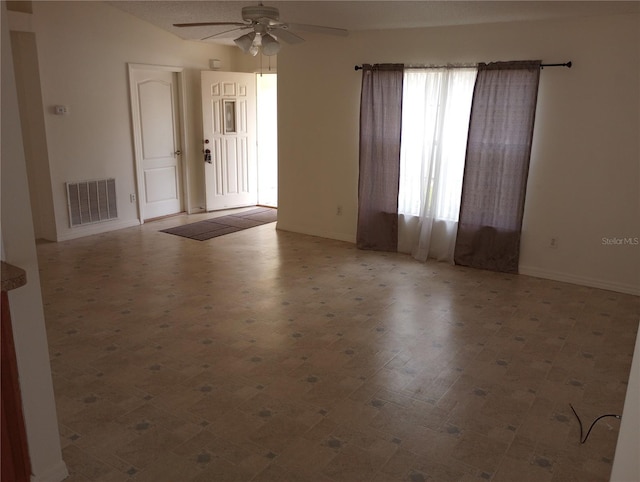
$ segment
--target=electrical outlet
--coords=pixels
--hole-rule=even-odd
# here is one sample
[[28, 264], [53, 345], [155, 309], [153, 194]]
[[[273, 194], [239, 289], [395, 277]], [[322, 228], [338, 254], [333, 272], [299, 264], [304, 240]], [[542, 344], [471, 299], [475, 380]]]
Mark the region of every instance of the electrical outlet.
[[135, 203], [136, 201], [136, 196], [133, 192], [131, 195], [130, 193], [130, 201], [131, 203]]
[[337, 205], [336, 210], [336, 214], [337, 216], [341, 216], [342, 214], [342, 205]]
[[554, 249], [558, 248], [558, 238], [554, 237], [551, 237], [549, 243], [549, 247]]

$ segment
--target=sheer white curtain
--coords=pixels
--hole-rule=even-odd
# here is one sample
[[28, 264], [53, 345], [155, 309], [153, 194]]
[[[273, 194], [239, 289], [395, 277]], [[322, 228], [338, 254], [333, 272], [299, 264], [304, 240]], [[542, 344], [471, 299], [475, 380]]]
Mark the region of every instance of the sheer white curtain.
[[472, 68], [406, 70], [404, 74], [401, 155], [400, 167], [398, 251], [412, 254], [416, 259], [424, 261], [429, 257], [453, 262], [453, 256], [460, 203], [471, 104], [477, 69]]

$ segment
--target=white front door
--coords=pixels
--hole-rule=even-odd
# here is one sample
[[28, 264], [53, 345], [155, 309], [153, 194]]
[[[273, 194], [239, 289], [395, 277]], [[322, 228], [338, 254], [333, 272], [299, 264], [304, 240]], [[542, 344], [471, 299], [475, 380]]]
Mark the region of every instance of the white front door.
[[205, 169], [205, 194], [206, 210], [211, 211], [257, 204], [256, 126], [256, 74], [227, 72], [203, 71], [201, 75], [204, 135], [203, 140], [203, 158]]
[[143, 220], [182, 212], [181, 149], [177, 72], [160, 68], [131, 66], [130, 71], [130, 79], [138, 185], [139, 206]]

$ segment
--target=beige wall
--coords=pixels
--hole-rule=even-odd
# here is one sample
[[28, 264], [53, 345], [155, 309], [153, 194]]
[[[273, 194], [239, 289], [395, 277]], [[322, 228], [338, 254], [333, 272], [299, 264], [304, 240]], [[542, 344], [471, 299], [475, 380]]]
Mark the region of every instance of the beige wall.
[[[354, 32], [347, 39], [306, 35], [307, 43], [283, 49], [279, 56], [279, 228], [354, 242], [357, 216], [359, 102], [361, 75], [353, 71], [354, 64], [392, 62], [431, 64], [540, 59], [546, 62], [574, 61], [574, 68], [546, 68], [542, 73], [525, 212], [520, 269], [522, 273], [627, 292], [640, 293], [640, 245], [604, 246], [602, 237], [635, 238], [640, 236], [638, 117], [640, 28], [637, 14], [562, 20], [372, 32]], [[548, 247], [551, 236], [558, 239], [558, 248]], [[335, 214], [342, 205], [342, 215]]]
[[[31, 25], [35, 34], [40, 73], [51, 181], [53, 209], [55, 213], [57, 241], [139, 224], [136, 204], [130, 202], [129, 195], [136, 192], [134, 151], [132, 137], [127, 63], [175, 66], [184, 68], [186, 123], [188, 134], [186, 155], [191, 208], [196, 209], [204, 205], [203, 166], [201, 155], [201, 136], [200, 71], [209, 69], [209, 59], [220, 59], [224, 70], [253, 69], [251, 62], [241, 58], [242, 53], [232, 47], [183, 40], [104, 3], [98, 2], [34, 2]], [[103, 178], [115, 177], [117, 186], [119, 220], [73, 228], [69, 226], [64, 182]], [[52, 108], [59, 104], [69, 106], [69, 115], [54, 116]]]

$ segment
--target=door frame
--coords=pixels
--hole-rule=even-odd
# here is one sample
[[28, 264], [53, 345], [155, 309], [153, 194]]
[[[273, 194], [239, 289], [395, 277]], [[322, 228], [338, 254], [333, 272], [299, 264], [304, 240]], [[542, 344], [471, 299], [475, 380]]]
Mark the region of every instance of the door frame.
[[144, 225], [144, 207], [140, 196], [144, 191], [142, 161], [140, 154], [142, 150], [142, 137], [139, 131], [138, 112], [134, 107], [134, 101], [136, 95], [132, 72], [136, 70], [152, 70], [176, 73], [177, 82], [178, 105], [176, 107], [178, 126], [179, 142], [181, 153], [180, 165], [181, 185], [181, 201], [182, 209], [188, 213], [191, 213], [189, 180], [189, 164], [188, 160], [190, 154], [187, 141], [186, 114], [185, 109], [187, 104], [184, 77], [184, 68], [180, 67], [149, 64], [127, 63], [128, 74], [133, 143], [134, 151], [134, 164], [136, 195], [136, 204], [139, 223]]
[[[257, 72], [256, 77], [256, 139], [257, 147], [256, 154], [257, 172], [258, 204], [277, 208], [278, 163], [278, 136], [277, 113], [277, 83], [278, 75], [276, 71], [270, 71], [265, 73]], [[276, 200], [274, 206], [261, 203], [265, 196], [261, 197], [262, 186], [264, 188], [264, 177], [260, 175], [264, 170], [263, 164], [265, 156], [262, 156], [263, 162], [260, 161], [260, 153], [265, 151], [261, 147], [260, 143], [261, 139], [261, 129], [263, 134], [265, 129], [261, 126], [263, 117], [260, 110], [264, 105], [264, 99], [261, 106], [261, 92], [259, 79], [264, 75], [275, 76], [276, 89], [275, 93], [276, 99], [275, 107], [276, 111], [275, 136], [275, 165], [269, 167], [275, 167], [276, 174], [275, 178], [276, 186], [276, 190], [275, 194]], [[270, 115], [269, 119], [273, 119], [273, 115]]]

